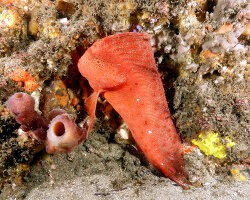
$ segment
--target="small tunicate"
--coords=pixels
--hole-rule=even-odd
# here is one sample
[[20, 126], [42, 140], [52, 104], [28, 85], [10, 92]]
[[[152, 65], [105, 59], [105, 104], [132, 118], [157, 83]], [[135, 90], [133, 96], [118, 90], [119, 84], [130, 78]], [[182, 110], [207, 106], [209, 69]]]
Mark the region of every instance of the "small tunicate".
[[67, 114], [60, 114], [53, 118], [49, 125], [49, 128], [47, 132], [46, 147], [47, 154], [48, 153], [65, 152], [69, 152], [76, 146], [86, 139], [86, 129], [80, 129], [76, 124], [72, 118]]

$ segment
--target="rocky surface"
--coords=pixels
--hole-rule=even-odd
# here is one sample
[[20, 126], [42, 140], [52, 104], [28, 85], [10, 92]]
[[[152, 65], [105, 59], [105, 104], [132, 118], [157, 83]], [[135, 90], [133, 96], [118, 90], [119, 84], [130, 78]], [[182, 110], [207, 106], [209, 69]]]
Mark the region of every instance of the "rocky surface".
[[[212, 198], [229, 199], [248, 199], [247, 187], [249, 183], [249, 77], [249, 53], [250, 3], [245, 0], [192, 0], [184, 1], [156, 0], [99, 1], [61, 0], [52, 1], [46, 0], [0, 0], [0, 186], [2, 199], [44, 199], [51, 195], [55, 199], [71, 198], [78, 199], [160, 199], [174, 195], [177, 199]], [[113, 34], [126, 31], [144, 32], [150, 34], [152, 38], [151, 42], [158, 68], [161, 75], [168, 102], [178, 131], [187, 149], [185, 154], [186, 166], [190, 181], [195, 185], [188, 191], [184, 191], [169, 180], [164, 178], [151, 167], [143, 156], [136, 149], [132, 139], [121, 139], [118, 134], [120, 125], [124, 125], [119, 116], [105, 100], [100, 98], [97, 110], [98, 121], [95, 129], [89, 138], [71, 153], [49, 156], [45, 152], [43, 145], [23, 133], [6, 107], [6, 101], [14, 92], [23, 91], [32, 95], [36, 103], [36, 111], [46, 118], [51, 110], [59, 107], [64, 109], [75, 117], [77, 123], [81, 125], [87, 117], [84, 101], [91, 92], [88, 82], [77, 71], [77, 61], [87, 48], [98, 39]], [[204, 142], [208, 142], [211, 131], [218, 135], [216, 144], [206, 146]], [[221, 146], [225, 155], [222, 159], [209, 152]], [[193, 139], [202, 141], [200, 146], [192, 147]], [[125, 127], [125, 132], [129, 133]], [[197, 137], [202, 133], [202, 137]]]

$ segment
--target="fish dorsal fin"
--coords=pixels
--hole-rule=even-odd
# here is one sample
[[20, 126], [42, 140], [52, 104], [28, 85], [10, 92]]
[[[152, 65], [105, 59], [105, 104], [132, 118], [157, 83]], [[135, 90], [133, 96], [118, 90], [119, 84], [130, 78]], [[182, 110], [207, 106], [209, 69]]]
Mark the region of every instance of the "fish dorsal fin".
[[126, 33], [122, 33], [113, 35], [99, 40], [93, 44], [92, 48], [92, 52], [98, 56], [103, 62], [115, 66], [120, 66], [119, 68], [123, 71], [131, 69], [131, 66], [137, 67], [140, 66], [146, 68], [152, 68], [156, 69], [155, 63], [150, 41], [150, 35], [143, 33], [137, 33], [130, 32]]

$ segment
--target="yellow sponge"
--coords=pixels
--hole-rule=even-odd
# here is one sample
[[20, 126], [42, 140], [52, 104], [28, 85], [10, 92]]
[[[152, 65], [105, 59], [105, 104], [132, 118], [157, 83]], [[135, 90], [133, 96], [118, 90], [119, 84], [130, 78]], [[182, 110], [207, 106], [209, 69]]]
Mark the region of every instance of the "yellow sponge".
[[200, 133], [199, 138], [198, 140], [194, 139], [192, 141], [193, 144], [199, 147], [201, 151], [202, 151], [207, 155], [212, 155], [217, 158], [222, 159], [226, 157], [226, 152], [225, 148], [221, 142], [219, 136], [220, 135], [216, 132], [211, 131], [209, 132], [205, 133], [207, 134]]

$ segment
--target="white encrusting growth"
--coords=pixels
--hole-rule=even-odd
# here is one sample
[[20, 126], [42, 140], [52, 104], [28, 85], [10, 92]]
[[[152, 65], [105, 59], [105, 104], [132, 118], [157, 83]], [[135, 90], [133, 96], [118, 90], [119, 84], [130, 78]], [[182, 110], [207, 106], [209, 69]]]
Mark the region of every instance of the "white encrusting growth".
[[152, 134], [152, 131], [150, 130], [148, 130], [148, 134]]

